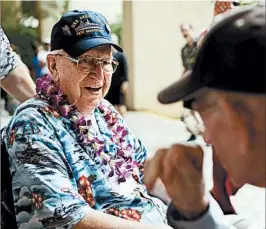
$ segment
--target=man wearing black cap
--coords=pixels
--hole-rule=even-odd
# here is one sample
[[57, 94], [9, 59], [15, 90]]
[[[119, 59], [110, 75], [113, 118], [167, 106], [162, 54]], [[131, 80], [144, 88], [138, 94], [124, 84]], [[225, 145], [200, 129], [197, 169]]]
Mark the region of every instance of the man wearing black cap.
[[[182, 100], [189, 101], [192, 109], [198, 111], [205, 125], [205, 131], [203, 135], [205, 142], [214, 146], [216, 154], [223, 166], [230, 175], [234, 184], [241, 185], [246, 183], [262, 187], [266, 187], [265, 170], [265, 144], [266, 134], [265, 130], [266, 108], [265, 55], [266, 41], [265, 6], [260, 5], [233, 10], [221, 16], [208, 33], [203, 42], [196, 59], [193, 71], [190, 75], [160, 92], [158, 98], [161, 103], [167, 104]], [[152, 188], [157, 177], [161, 178], [169, 194], [172, 198], [172, 203], [168, 209], [168, 221], [174, 228], [191, 229], [212, 229], [251, 228], [247, 221], [239, 220], [233, 225], [228, 225], [223, 217], [222, 211], [211, 196], [207, 195], [202, 173], [203, 167], [203, 152], [200, 146], [176, 144], [168, 149], [160, 149], [152, 160], [147, 163], [145, 169], [145, 182], [148, 188]], [[252, 228], [261, 228], [257, 226]]]

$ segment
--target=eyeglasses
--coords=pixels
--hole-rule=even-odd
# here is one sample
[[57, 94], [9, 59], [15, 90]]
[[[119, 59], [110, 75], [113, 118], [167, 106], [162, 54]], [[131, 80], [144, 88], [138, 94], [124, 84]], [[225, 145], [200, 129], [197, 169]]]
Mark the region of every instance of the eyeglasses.
[[106, 58], [105, 59], [93, 57], [75, 58], [61, 54], [57, 54], [55, 55], [59, 55], [77, 64], [77, 67], [80, 72], [84, 73], [88, 73], [95, 69], [96, 68], [98, 64], [100, 64], [104, 72], [113, 74], [116, 70], [118, 65], [119, 65], [118, 61], [114, 59]]
[[205, 129], [203, 122], [198, 112], [197, 112], [193, 110], [186, 110], [186, 112], [184, 112], [181, 118], [181, 120], [185, 125], [188, 131], [193, 134], [196, 135], [201, 135], [204, 133]]

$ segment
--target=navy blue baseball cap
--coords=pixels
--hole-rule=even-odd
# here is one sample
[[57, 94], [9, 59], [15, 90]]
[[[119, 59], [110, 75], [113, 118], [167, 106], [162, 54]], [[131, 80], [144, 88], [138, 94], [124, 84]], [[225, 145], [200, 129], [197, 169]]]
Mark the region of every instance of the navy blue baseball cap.
[[200, 93], [201, 89], [208, 88], [232, 92], [240, 92], [245, 93], [266, 95], [266, 70], [265, 66], [266, 60], [266, 34], [265, 5], [261, 4], [257, 6], [250, 6], [232, 10], [230, 12], [223, 14], [208, 32], [199, 49], [192, 71], [186, 73], [185, 77], [169, 86], [160, 92], [157, 99], [163, 104], [170, 104], [181, 100], [185, 102], [186, 107], [191, 108], [191, 103]]
[[77, 57], [81, 55], [90, 49], [94, 48], [101, 45], [109, 44], [119, 51], [123, 52], [122, 48], [113, 42], [111, 36], [111, 29], [105, 17], [99, 13], [92, 11], [85, 11], [73, 10], [63, 14], [59, 21], [55, 24], [52, 30], [51, 37], [51, 51], [56, 50], [62, 49], [72, 57]]

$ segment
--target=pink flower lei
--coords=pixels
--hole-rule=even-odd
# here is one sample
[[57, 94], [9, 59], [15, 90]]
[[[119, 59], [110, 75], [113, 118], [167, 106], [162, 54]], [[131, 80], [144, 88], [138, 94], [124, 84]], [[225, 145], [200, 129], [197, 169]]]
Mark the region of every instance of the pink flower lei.
[[105, 142], [100, 140], [95, 134], [90, 132], [91, 120], [86, 120], [85, 116], [80, 113], [75, 106], [68, 104], [67, 99], [60, 88], [55, 83], [50, 75], [47, 75], [37, 80], [36, 86], [37, 96], [38, 99], [46, 101], [53, 110], [57, 111], [60, 115], [69, 119], [72, 123], [72, 127], [75, 131], [77, 135], [79, 143], [85, 146], [92, 144], [97, 156], [102, 157], [102, 164], [105, 165], [109, 164], [111, 170], [108, 175], [108, 177], [112, 177], [116, 174], [118, 183], [125, 182], [127, 178], [131, 176], [136, 177], [136, 168], [142, 167], [139, 163], [133, 160], [132, 155], [132, 149], [131, 145], [123, 144], [125, 142], [124, 138], [128, 133], [128, 131], [121, 122], [117, 114], [112, 111], [109, 107], [101, 103], [98, 107], [99, 110], [102, 114], [108, 126], [112, 131], [113, 134], [112, 139], [119, 147], [115, 158], [110, 158], [112, 157], [104, 152]]

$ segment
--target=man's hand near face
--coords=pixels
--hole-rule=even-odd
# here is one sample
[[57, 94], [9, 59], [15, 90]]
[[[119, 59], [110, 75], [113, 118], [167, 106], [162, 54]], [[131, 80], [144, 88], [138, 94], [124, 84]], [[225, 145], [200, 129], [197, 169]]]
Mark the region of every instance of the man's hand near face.
[[157, 178], [160, 178], [166, 187], [168, 193], [172, 199], [172, 202], [182, 216], [188, 219], [198, 218], [196, 217], [208, 209], [208, 198], [205, 189], [205, 183], [203, 177], [203, 151], [200, 146], [195, 146], [178, 144], [166, 149], [160, 149], [152, 159], [145, 164], [145, 169], [144, 181], [149, 191], [151, 190]]

